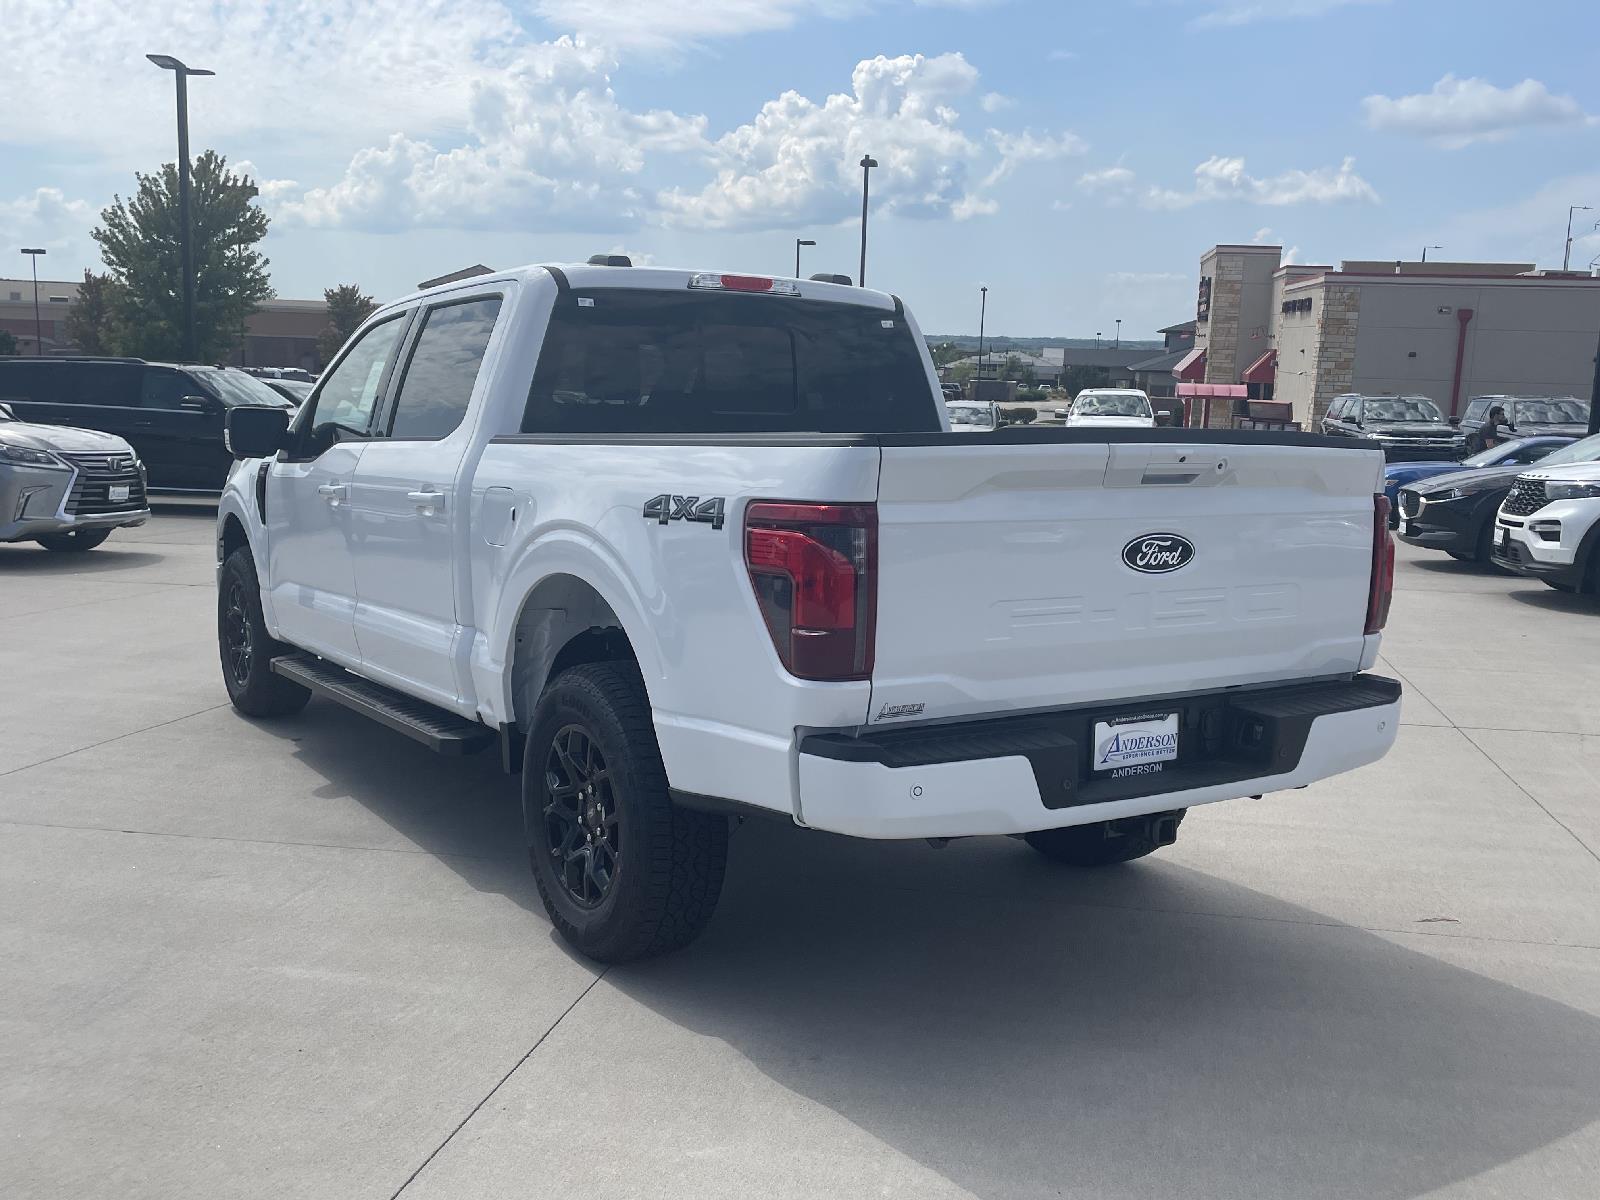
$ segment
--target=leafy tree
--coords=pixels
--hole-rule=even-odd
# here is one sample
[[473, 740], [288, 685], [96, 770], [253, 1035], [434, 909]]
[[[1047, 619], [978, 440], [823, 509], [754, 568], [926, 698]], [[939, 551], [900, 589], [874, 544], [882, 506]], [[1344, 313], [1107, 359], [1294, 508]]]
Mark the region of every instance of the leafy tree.
[[1022, 372], [1022, 362], [1018, 356], [1011, 354], [1006, 357], [998, 377], [1007, 380], [1019, 380]]
[[18, 344], [14, 334], [6, 330], [0, 330], [0, 356], [15, 355], [18, 349]]
[[931, 355], [936, 367], [943, 366], [968, 355], [971, 352], [950, 341], [944, 341], [931, 346]]
[[124, 302], [121, 285], [108, 273], [97, 274], [86, 269], [74, 304], [68, 309], [65, 319], [67, 337], [84, 353], [95, 355], [113, 355], [121, 353], [124, 348], [126, 333], [120, 326], [119, 312]]
[[353, 284], [346, 284], [324, 290], [331, 325], [318, 337], [318, 347], [323, 363], [329, 362], [360, 325], [378, 306], [375, 300]]
[[[120, 288], [113, 311], [125, 333], [123, 349], [151, 358], [177, 358], [183, 348], [183, 307], [177, 165], [169, 162], [153, 174], [137, 173], [138, 191], [126, 201], [118, 194], [93, 234], [112, 279]], [[266, 273], [267, 259], [252, 248], [266, 236], [268, 216], [251, 203], [257, 192], [251, 179], [228, 170], [225, 158], [208, 149], [193, 162], [191, 212], [195, 277], [196, 354], [201, 361], [218, 361], [236, 344], [243, 320], [273, 293]]]

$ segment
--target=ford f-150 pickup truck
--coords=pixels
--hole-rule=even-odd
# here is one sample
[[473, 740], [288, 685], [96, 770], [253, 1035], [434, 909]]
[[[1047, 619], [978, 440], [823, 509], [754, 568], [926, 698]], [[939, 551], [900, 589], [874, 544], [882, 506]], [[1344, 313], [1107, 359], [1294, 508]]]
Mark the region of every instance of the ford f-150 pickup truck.
[[881, 840], [1012, 834], [1059, 863], [1085, 866], [1128, 861], [1171, 842], [1189, 807], [1303, 785], [1381, 758], [1397, 734], [1400, 685], [1372, 673], [1389, 603], [1393, 562], [1379, 448], [1319, 435], [1205, 430], [1016, 428], [952, 435], [924, 340], [899, 298], [835, 283], [609, 265], [525, 268], [438, 287], [380, 308], [349, 341], [300, 410], [234, 408], [227, 432], [236, 463], [218, 509], [218, 631], [224, 680], [235, 707], [254, 717], [293, 712], [317, 693], [451, 755], [499, 746], [507, 770], [521, 770], [527, 851], [554, 926], [583, 953], [612, 962], [680, 947], [702, 930], [719, 896], [731, 823], [772, 813], [809, 828]]

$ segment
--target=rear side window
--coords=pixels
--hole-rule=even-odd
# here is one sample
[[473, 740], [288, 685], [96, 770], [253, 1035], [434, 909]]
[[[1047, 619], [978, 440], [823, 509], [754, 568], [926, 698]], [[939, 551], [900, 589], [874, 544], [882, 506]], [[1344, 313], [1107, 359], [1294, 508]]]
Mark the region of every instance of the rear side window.
[[933, 432], [940, 428], [936, 398], [925, 373], [915, 338], [905, 320], [890, 310], [769, 295], [597, 289], [560, 295], [543, 345], [523, 423], [524, 433], [665, 433], [817, 432], [830, 433]]
[[199, 389], [186, 375], [174, 370], [163, 368], [146, 368], [142, 375], [140, 401], [141, 407], [163, 410], [177, 410], [183, 397], [201, 394]]
[[426, 313], [399, 388], [389, 435], [396, 438], [438, 439], [447, 436], [459, 426], [464, 415], [502, 304], [500, 295], [431, 308]]
[[128, 364], [60, 362], [62, 363], [8, 364], [0, 368], [0, 400], [11, 399], [53, 404], [131, 407], [139, 403], [139, 368]]

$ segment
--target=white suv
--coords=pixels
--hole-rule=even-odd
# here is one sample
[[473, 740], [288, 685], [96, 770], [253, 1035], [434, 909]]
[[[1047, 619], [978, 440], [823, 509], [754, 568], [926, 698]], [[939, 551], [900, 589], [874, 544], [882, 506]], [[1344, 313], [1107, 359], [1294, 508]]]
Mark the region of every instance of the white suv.
[[1538, 579], [1561, 591], [1600, 592], [1600, 464], [1589, 462], [1546, 467], [1521, 474], [1498, 512], [1493, 557], [1495, 564]]

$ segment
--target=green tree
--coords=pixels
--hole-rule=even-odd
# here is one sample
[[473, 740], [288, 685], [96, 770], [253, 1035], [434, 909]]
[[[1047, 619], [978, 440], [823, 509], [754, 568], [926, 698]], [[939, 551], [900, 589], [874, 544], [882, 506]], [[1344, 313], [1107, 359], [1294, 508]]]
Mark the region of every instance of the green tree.
[[67, 338], [85, 354], [98, 355], [115, 355], [123, 352], [126, 335], [120, 324], [119, 315], [123, 302], [121, 285], [108, 273], [97, 274], [86, 269], [74, 303], [68, 310], [65, 319]]
[[319, 352], [324, 363], [329, 362], [360, 325], [378, 306], [375, 300], [353, 284], [346, 284], [324, 290], [324, 296], [328, 309], [330, 325], [318, 338]]
[[950, 341], [944, 341], [931, 346], [931, 355], [936, 367], [943, 366], [968, 355], [971, 352]]
[[18, 345], [15, 335], [6, 330], [0, 330], [0, 356], [17, 355]]
[[[137, 192], [126, 201], [118, 194], [93, 234], [112, 279], [119, 287], [114, 313], [124, 333], [124, 349], [149, 358], [177, 358], [183, 351], [183, 311], [177, 166], [169, 162], [152, 174], [137, 173]], [[201, 361], [217, 361], [236, 345], [244, 319], [273, 294], [266, 271], [267, 259], [254, 249], [267, 233], [268, 216], [251, 203], [258, 193], [251, 179], [228, 170], [225, 158], [208, 149], [195, 160], [192, 171], [191, 212], [194, 257], [196, 353]]]
[[998, 377], [1005, 380], [1020, 380], [1023, 367], [1020, 358], [1014, 354], [1010, 354], [1005, 358]]

